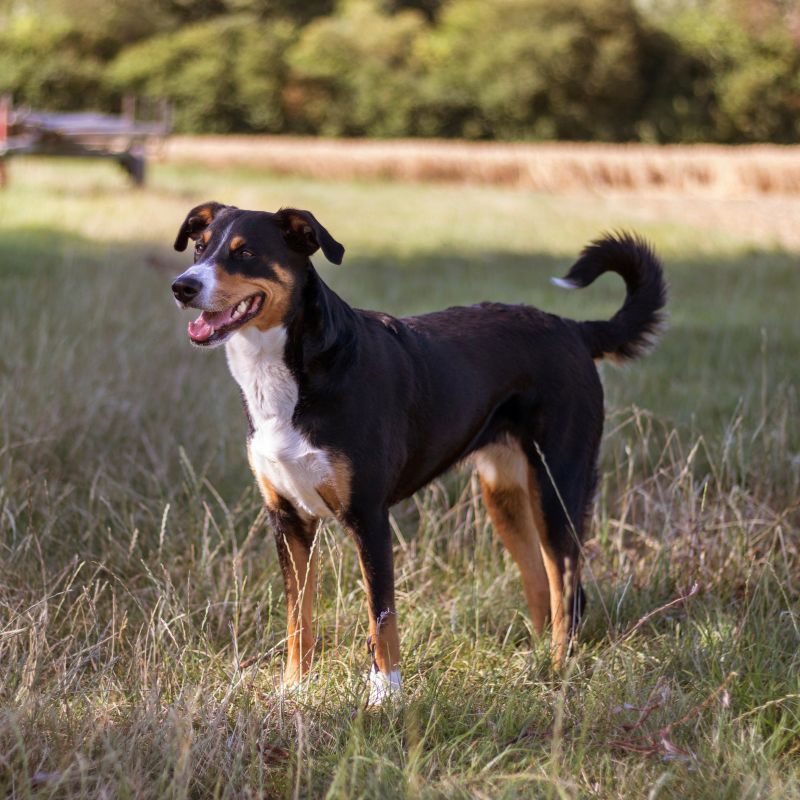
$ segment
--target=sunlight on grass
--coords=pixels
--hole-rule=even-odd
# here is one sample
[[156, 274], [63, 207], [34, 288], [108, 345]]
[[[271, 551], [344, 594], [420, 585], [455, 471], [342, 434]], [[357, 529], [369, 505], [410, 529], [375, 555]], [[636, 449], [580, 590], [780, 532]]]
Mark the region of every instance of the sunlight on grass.
[[303, 693], [280, 692], [285, 616], [277, 559], [245, 461], [240, 402], [221, 355], [191, 351], [167, 287], [185, 259], [169, 249], [178, 224], [191, 204], [212, 197], [246, 206], [274, 208], [289, 203], [311, 208], [349, 249], [342, 268], [319, 264], [327, 280], [352, 303], [402, 313], [487, 298], [527, 302], [578, 318], [607, 315], [621, 303], [622, 285], [610, 279], [577, 294], [558, 293], [546, 280], [564, 272], [582, 245], [601, 230], [631, 221], [605, 218], [601, 201], [570, 214], [570, 200], [486, 188], [317, 183], [255, 173], [156, 168], [151, 188], [131, 193], [111, 167], [19, 161], [0, 201], [0, 281], [4, 302], [0, 364], [0, 790], [14, 797], [632, 797], [785, 798], [800, 795], [800, 610], [798, 506], [800, 483], [797, 378], [800, 323], [794, 309], [800, 285], [794, 254], [752, 250], [719, 234], [663, 225], [637, 225], [663, 252], [672, 288], [672, 329], [652, 357], [625, 370], [604, 369], [608, 410], [599, 496], [585, 553], [588, 610], [574, 654], [563, 674], [553, 673], [546, 644], [532, 640], [517, 572], [494, 536], [468, 471], [456, 471], [393, 510], [405, 702], [396, 708], [365, 714], [366, 608], [355, 550], [334, 524], [319, 530], [322, 561], [316, 604], [319, 637], [313, 679]]

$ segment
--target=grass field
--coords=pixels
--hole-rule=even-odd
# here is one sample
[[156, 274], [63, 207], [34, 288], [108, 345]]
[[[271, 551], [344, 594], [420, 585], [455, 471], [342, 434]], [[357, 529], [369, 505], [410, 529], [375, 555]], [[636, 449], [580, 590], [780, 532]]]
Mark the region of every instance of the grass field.
[[[133, 193], [110, 166], [19, 160], [0, 199], [0, 758], [0, 795], [12, 797], [326, 797], [800, 798], [800, 323], [798, 254], [756, 245], [749, 235], [665, 220], [638, 222], [635, 208], [499, 188], [319, 182], [236, 168], [220, 171], [188, 166], [155, 168], [149, 188]], [[600, 492], [585, 553], [588, 611], [574, 656], [561, 674], [552, 670], [546, 643], [532, 642], [517, 573], [491, 531], [468, 470], [454, 473], [394, 510], [405, 701], [400, 707], [365, 714], [366, 608], [354, 549], [334, 525], [321, 528], [322, 570], [316, 605], [320, 636], [313, 682], [303, 694], [286, 697], [279, 692], [285, 615], [277, 560], [245, 461], [241, 401], [220, 354], [191, 350], [168, 289], [186, 259], [169, 247], [188, 207], [211, 198], [251, 208], [309, 207], [348, 249], [343, 266], [317, 265], [333, 287], [354, 304], [402, 314], [483, 299], [527, 302], [576, 318], [609, 316], [622, 301], [623, 284], [610, 276], [583, 292], [566, 293], [549, 286], [548, 277], [563, 274], [583, 244], [604, 229], [632, 225], [653, 240], [666, 262], [671, 288], [671, 329], [653, 356], [624, 370], [604, 366], [608, 413]]]

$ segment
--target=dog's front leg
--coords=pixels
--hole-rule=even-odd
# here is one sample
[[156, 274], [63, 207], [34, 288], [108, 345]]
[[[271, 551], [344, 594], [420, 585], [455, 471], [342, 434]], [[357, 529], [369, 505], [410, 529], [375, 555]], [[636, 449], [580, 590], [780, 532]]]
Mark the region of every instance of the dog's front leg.
[[295, 514], [271, 513], [280, 565], [284, 580], [287, 608], [287, 657], [283, 684], [288, 687], [297, 686], [308, 675], [311, 665], [315, 640], [313, 628], [313, 605], [317, 571], [318, 549], [315, 543], [316, 521], [303, 521]]
[[398, 697], [401, 689], [400, 668], [400, 651], [396, 609], [395, 605], [392, 539], [387, 510], [349, 520], [348, 527], [358, 547], [361, 570], [366, 587], [369, 618], [369, 631], [368, 646], [373, 662], [369, 675], [369, 691], [368, 706], [378, 706], [391, 697]]

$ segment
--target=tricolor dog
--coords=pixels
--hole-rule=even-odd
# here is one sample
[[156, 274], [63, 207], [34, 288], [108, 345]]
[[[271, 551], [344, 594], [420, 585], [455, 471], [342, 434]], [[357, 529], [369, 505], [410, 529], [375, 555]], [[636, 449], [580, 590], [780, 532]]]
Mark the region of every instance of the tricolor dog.
[[202, 312], [187, 328], [191, 342], [204, 348], [225, 344], [229, 367], [242, 392], [250, 426], [246, 450], [275, 534], [288, 607], [286, 685], [298, 684], [310, 670], [313, 651], [312, 591], [317, 565], [315, 536], [319, 519], [334, 516], [355, 541], [368, 596], [371, 705], [400, 689], [400, 653], [389, 508], [469, 456], [478, 470], [484, 500], [495, 529], [519, 567], [533, 627], [538, 634], [550, 623], [554, 661], [561, 663], [584, 606], [579, 555], [597, 479], [597, 461], [604, 416], [603, 393], [595, 362], [604, 359], [634, 359], [653, 342], [667, 296], [661, 265], [649, 245], [627, 234], [603, 237], [587, 247], [559, 286], [584, 288], [608, 270], [623, 277], [628, 292], [620, 310], [608, 321], [572, 321], [523, 305], [485, 303], [403, 318], [353, 308], [324, 283], [309, 259], [319, 248], [329, 261], [340, 265], [345, 250], [308, 211], [285, 208], [271, 214], [209, 202], [192, 209], [180, 229], [174, 247], [181, 252], [194, 240], [194, 263], [171, 284], [178, 305]]

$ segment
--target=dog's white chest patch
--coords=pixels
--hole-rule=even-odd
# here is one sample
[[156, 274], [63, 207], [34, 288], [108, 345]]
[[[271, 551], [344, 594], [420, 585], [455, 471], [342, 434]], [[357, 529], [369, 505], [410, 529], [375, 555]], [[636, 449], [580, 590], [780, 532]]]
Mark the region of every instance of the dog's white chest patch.
[[255, 432], [248, 444], [252, 468], [270, 483], [277, 493], [290, 502], [299, 511], [314, 517], [327, 516], [331, 512], [317, 492], [317, 487], [329, 481], [332, 474], [330, 459], [325, 451], [315, 447], [292, 425], [292, 418], [298, 399], [298, 386], [283, 358], [287, 332], [282, 326], [263, 332], [246, 328], [230, 338], [225, 347], [230, 371], [244, 393]]

